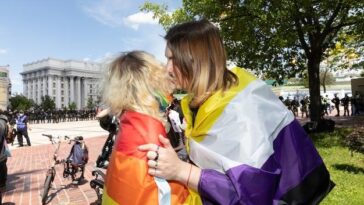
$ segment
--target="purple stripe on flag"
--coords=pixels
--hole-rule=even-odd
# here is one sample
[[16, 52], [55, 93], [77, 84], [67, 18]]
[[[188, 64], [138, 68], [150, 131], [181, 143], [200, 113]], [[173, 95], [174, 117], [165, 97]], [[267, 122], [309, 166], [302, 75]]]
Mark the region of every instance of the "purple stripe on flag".
[[239, 165], [228, 170], [225, 175], [213, 170], [203, 169], [198, 189], [204, 204], [272, 204], [276, 202], [286, 193], [291, 189], [298, 185], [306, 176], [323, 163], [319, 155], [312, 142], [298, 122], [295, 120], [282, 129], [277, 137], [273, 142], [274, 152], [268, 159], [261, 169], [256, 168], [246, 165]]
[[297, 185], [310, 173], [317, 167], [321, 165], [323, 162], [312, 142], [301, 126], [297, 120], [293, 120], [289, 125], [283, 128], [273, 143], [274, 154], [272, 155], [262, 167], [263, 170], [271, 171], [277, 168], [278, 165], [281, 170], [281, 177], [278, 189], [274, 198], [279, 199], [289, 190]]
[[278, 170], [274, 173], [269, 172], [246, 165], [241, 165], [228, 170], [225, 175], [214, 170], [208, 169], [203, 169], [199, 185], [199, 192], [204, 205], [209, 204], [218, 204], [231, 205], [242, 204], [251, 205], [262, 204], [266, 205], [271, 204], [276, 190], [280, 175], [280, 171]]

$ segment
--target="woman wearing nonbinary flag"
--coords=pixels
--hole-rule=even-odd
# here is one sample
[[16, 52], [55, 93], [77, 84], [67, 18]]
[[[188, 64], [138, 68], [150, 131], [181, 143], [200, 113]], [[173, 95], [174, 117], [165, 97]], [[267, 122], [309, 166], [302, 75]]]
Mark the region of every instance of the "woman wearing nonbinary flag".
[[282, 204], [318, 204], [330, 191], [334, 185], [330, 180], [330, 176], [322, 160], [310, 139], [290, 111], [285, 108], [278, 98], [264, 82], [257, 79], [245, 70], [240, 68], [227, 69], [225, 49], [217, 27], [205, 20], [201, 20], [180, 24], [171, 28], [165, 37], [167, 44], [165, 54], [167, 58], [167, 71], [175, 80], [177, 88], [185, 90], [188, 94], [181, 102], [183, 111], [187, 124], [185, 132], [187, 139], [187, 147], [192, 164], [179, 160], [166, 138], [160, 138], [163, 148], [151, 143], [139, 147], [139, 150], [147, 151], [149, 160], [153, 161], [153, 153], [159, 150], [158, 167], [155, 171], [152, 162], [148, 171], [150, 175], [180, 182], [186, 184], [189, 188], [198, 192], [203, 204], [236, 204], [259, 205]]
[[[103, 100], [113, 114], [119, 117], [119, 130], [111, 156], [106, 175], [102, 203], [109, 205], [117, 204], [128, 205], [146, 204], [151, 205], [194, 204], [193, 200], [201, 203], [198, 194], [194, 197], [183, 183], [175, 182], [152, 176], [148, 174], [148, 164], [156, 170], [159, 166], [158, 161], [158, 149], [163, 145], [159, 143], [158, 136], [166, 137], [165, 125], [167, 121], [164, 115], [164, 111], [168, 104], [163, 93], [169, 93], [172, 85], [171, 80], [162, 65], [149, 54], [139, 51], [133, 51], [131, 52], [122, 54], [111, 63], [104, 82], [103, 91]], [[138, 145], [149, 143], [156, 144], [157, 150], [150, 155], [153, 159], [148, 161], [147, 153], [137, 150]]]

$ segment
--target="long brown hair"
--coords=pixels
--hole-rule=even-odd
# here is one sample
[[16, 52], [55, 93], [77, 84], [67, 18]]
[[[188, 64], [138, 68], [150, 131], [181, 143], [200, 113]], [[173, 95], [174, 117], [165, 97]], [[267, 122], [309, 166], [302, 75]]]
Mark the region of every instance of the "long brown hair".
[[233, 85], [237, 84], [238, 80], [235, 74], [228, 70], [226, 64], [226, 53], [221, 36], [220, 37], [219, 29], [207, 20], [200, 20], [180, 24], [173, 27], [168, 31], [165, 37], [167, 43], [167, 47], [172, 51], [174, 69], [179, 69], [182, 76], [182, 82], [179, 82], [182, 86], [193, 98], [190, 104], [191, 107], [199, 107], [210, 95], [219, 90], [225, 90], [229, 88]]

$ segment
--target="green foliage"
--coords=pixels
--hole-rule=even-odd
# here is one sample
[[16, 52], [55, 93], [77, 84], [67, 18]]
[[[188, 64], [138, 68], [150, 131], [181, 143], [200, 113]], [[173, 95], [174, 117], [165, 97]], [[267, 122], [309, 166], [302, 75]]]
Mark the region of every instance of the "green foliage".
[[21, 95], [17, 95], [13, 97], [12, 97], [9, 99], [12, 110], [22, 110], [24, 111], [30, 109], [35, 103], [31, 100], [26, 98], [25, 96]]
[[364, 155], [360, 153], [355, 153], [353, 157], [348, 149], [345, 145], [345, 138], [351, 131], [351, 129], [345, 128], [338, 128], [332, 133], [323, 133], [311, 135], [318, 150], [324, 161], [326, 166], [330, 173], [332, 179], [336, 185], [327, 197], [320, 203], [324, 205], [341, 204], [347, 204], [351, 205], [360, 204], [364, 201], [364, 182]]
[[46, 95], [41, 97], [41, 102], [40, 106], [43, 110], [48, 111], [53, 111], [55, 109], [55, 105], [56, 106], [54, 101], [50, 96]]
[[94, 108], [95, 104], [92, 97], [90, 95], [87, 101], [87, 108], [90, 109]]
[[362, 77], [364, 77], [364, 71], [362, 71], [360, 75]]
[[70, 102], [68, 106], [69, 110], [76, 110], [77, 106], [75, 102], [71, 102], [71, 104]]
[[318, 121], [320, 117], [320, 88], [319, 81], [320, 63], [325, 55], [326, 50], [335, 46], [336, 41], [346, 42], [347, 38], [339, 38], [346, 35], [355, 36], [352, 40], [351, 45], [362, 44], [364, 36], [364, 17], [363, 13], [364, 1], [350, 0], [316, 1], [312, 0], [294, 1], [289, 0], [273, 1], [258, 0], [254, 1], [228, 1], [206, 0], [202, 1], [190, 0], [183, 0], [183, 7], [171, 13], [167, 12], [168, 8], [165, 4], [160, 5], [147, 2], [140, 8], [144, 11], [150, 11], [154, 13], [154, 17], [159, 19], [159, 23], [166, 29], [175, 24], [191, 19], [205, 18], [219, 25], [228, 53], [229, 60], [236, 62], [238, 66], [263, 71], [268, 78], [280, 79], [293, 77], [295, 73], [300, 73], [304, 70], [308, 70], [311, 106], [311, 120]]
[[364, 127], [358, 127], [360, 128], [355, 128], [353, 132], [349, 134], [346, 138], [346, 143], [353, 156], [354, 152], [358, 152], [364, 154]]
[[325, 54], [325, 59], [322, 61], [325, 65], [326, 69], [334, 70], [334, 71], [338, 70], [347, 69], [355, 69], [360, 68], [364, 61], [361, 57], [364, 53], [364, 43], [358, 43], [359, 36], [344, 33], [338, 36], [338, 40], [332, 48], [329, 48]]

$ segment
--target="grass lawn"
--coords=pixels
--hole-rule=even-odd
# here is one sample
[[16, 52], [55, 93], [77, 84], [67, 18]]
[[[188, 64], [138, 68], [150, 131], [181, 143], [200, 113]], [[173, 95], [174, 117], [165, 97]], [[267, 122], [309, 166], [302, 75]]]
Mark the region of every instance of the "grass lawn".
[[329, 133], [311, 134], [311, 136], [331, 175], [331, 179], [336, 185], [326, 198], [322, 202], [321, 204], [326, 205], [342, 204], [349, 205], [353, 205], [364, 204], [364, 154], [354, 152], [353, 157], [348, 149], [344, 144], [344, 139], [350, 132], [350, 128], [336, 128], [333, 133]]

